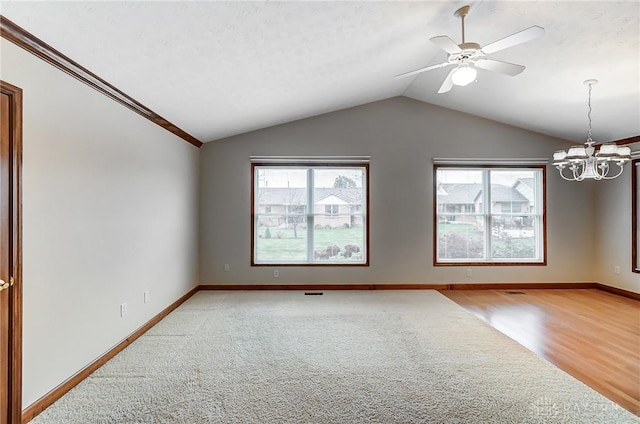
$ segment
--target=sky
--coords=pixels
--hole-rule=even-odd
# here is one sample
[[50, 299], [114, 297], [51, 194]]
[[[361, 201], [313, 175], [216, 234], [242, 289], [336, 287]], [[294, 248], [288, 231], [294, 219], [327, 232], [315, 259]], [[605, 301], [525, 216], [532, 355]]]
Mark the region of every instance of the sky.
[[[258, 170], [258, 177], [259, 187], [281, 188], [292, 187], [306, 187], [307, 180], [306, 169], [292, 169], [294, 168], [267, 169], [263, 168]], [[359, 188], [362, 186], [362, 168], [339, 168], [323, 169], [314, 168], [314, 184], [316, 188], [333, 187], [335, 180], [338, 176], [345, 176], [353, 180]]]
[[[473, 171], [454, 169], [438, 169], [438, 181], [442, 183], [482, 183], [482, 171], [474, 170]], [[516, 170], [496, 171], [495, 170], [491, 172], [491, 182], [511, 186], [515, 180], [519, 178], [533, 178], [533, 171], [520, 171]]]

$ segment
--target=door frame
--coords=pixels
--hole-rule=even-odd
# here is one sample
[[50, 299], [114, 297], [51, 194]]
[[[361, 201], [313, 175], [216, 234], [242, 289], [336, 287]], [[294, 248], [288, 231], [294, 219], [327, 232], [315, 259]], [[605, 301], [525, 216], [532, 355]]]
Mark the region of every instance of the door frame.
[[12, 219], [10, 227], [10, 239], [13, 265], [11, 273], [14, 279], [14, 284], [9, 291], [10, 316], [9, 355], [10, 364], [9, 377], [9, 423], [17, 424], [22, 422], [22, 317], [23, 313], [22, 302], [22, 150], [22, 89], [0, 80], [0, 89], [2, 93], [8, 95], [11, 109], [9, 114], [12, 127], [10, 137], [10, 148], [12, 159], [12, 163], [10, 175], [11, 181], [12, 198], [10, 215]]

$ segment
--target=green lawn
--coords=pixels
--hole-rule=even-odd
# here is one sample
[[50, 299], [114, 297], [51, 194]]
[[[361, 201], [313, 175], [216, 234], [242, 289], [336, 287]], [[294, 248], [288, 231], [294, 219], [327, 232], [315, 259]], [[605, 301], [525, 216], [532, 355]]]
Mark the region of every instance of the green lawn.
[[[258, 231], [259, 237], [257, 240], [258, 261], [305, 261], [307, 258], [306, 245], [307, 247], [307, 229], [297, 229], [297, 238], [294, 238], [294, 229], [270, 228], [271, 238], [265, 238], [266, 227], [261, 227]], [[335, 245], [339, 247], [341, 252], [344, 252], [345, 246], [351, 244], [359, 247], [362, 254], [363, 250], [363, 244], [364, 236], [362, 227], [354, 227], [350, 228], [320, 229], [314, 229], [314, 251], [325, 251], [327, 247]], [[331, 257], [331, 261], [350, 260], [339, 255]]]

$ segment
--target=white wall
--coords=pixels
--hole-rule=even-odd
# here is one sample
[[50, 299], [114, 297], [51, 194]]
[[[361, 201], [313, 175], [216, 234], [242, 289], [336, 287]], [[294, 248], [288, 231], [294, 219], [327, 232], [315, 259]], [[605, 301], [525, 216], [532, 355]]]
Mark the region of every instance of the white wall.
[[[596, 217], [593, 228], [597, 235], [595, 248], [597, 252], [596, 260], [598, 281], [604, 284], [640, 294], [640, 274], [632, 272], [632, 219], [631, 215], [632, 207], [632, 165], [627, 164], [622, 175], [616, 179], [608, 181], [601, 181], [593, 184], [597, 184], [596, 199]], [[640, 150], [640, 143], [636, 143], [631, 150]], [[615, 267], [620, 267], [620, 274], [614, 273]]]
[[[1, 79], [23, 88], [24, 114], [23, 222], [24, 286], [24, 321], [23, 406], [28, 406], [111, 348], [198, 283], [198, 149], [6, 41], [2, 39]], [[120, 305], [128, 302], [128, 316], [120, 318]], [[143, 304], [144, 290], [150, 290], [151, 303]]]
[[[548, 169], [547, 199], [548, 215], [548, 266], [472, 267], [473, 277], [465, 277], [465, 267], [433, 267], [432, 162], [433, 157], [478, 158], [549, 158], [555, 150], [567, 147], [568, 142], [401, 97], [398, 97], [241, 135], [207, 144], [201, 149], [201, 220], [200, 270], [201, 284], [392, 283], [569, 282], [594, 281], [593, 253], [594, 234], [586, 230], [593, 222], [593, 187], [586, 185], [578, 186], [564, 183], [553, 168]], [[281, 277], [273, 279], [273, 267], [250, 267], [250, 190], [251, 186], [250, 155], [290, 155], [299, 156], [322, 155], [371, 155], [370, 180], [370, 267], [335, 268], [279, 267]], [[230, 264], [230, 272], [223, 272], [224, 263]]]

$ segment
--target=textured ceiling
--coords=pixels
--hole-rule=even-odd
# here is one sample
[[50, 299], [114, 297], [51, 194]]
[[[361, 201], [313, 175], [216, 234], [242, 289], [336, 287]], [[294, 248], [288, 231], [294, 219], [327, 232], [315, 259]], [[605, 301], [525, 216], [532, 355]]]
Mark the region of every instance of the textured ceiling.
[[[593, 136], [598, 142], [640, 135], [640, 2], [511, 1], [341, 2], [1, 2], [0, 13], [202, 141], [207, 141], [400, 95], [575, 141], [584, 141], [587, 128], [585, 79], [596, 78], [601, 82], [593, 88]], [[515, 78], [480, 70], [477, 82], [442, 95], [436, 94], [449, 69], [440, 69], [403, 79], [394, 79], [395, 75], [446, 60], [446, 54], [428, 40], [433, 36], [446, 35], [461, 43], [460, 22], [452, 13], [464, 4], [471, 4], [471, 11], [466, 20], [466, 39], [484, 45], [535, 24], [546, 28], [546, 37], [493, 54], [492, 58], [525, 65], [527, 69]]]

